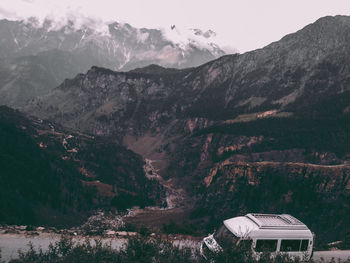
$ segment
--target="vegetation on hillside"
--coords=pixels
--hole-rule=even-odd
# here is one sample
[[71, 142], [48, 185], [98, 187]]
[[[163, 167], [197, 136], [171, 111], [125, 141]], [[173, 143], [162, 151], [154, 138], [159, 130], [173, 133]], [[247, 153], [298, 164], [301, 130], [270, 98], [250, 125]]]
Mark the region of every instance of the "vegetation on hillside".
[[143, 206], [161, 203], [163, 191], [159, 184], [155, 181], [149, 180], [145, 177], [142, 157], [122, 147], [109, 138], [93, 137], [70, 132], [46, 122], [26, 118], [20, 113], [5, 107], [0, 107], [0, 223], [24, 225], [46, 225], [58, 227], [65, 227], [80, 224], [89, 214], [93, 209], [100, 208], [124, 210], [135, 205]]
[[350, 151], [350, 115], [338, 118], [326, 118], [322, 119], [316, 118], [269, 118], [248, 122], [225, 124], [212, 126], [202, 130], [195, 134], [195, 136], [211, 133], [228, 134], [250, 136], [258, 136], [263, 135], [266, 139], [261, 143], [256, 145], [249, 150], [253, 152], [274, 150], [280, 150], [300, 148], [311, 152], [311, 150], [332, 152], [341, 157]]
[[[66, 168], [60, 160], [52, 161], [49, 156], [42, 152], [40, 148], [24, 129], [22, 130], [0, 118], [0, 165], [1, 169], [0, 178], [1, 182], [0, 187], [0, 220], [2, 223], [17, 224], [34, 224], [38, 222], [38, 212], [41, 211], [40, 217], [42, 217], [43, 221], [52, 220], [52, 224], [56, 223], [53, 217], [62, 213], [68, 213], [84, 211], [92, 206], [93, 189], [83, 188], [79, 180], [80, 176], [76, 170]], [[61, 167], [57, 167], [60, 162]]]

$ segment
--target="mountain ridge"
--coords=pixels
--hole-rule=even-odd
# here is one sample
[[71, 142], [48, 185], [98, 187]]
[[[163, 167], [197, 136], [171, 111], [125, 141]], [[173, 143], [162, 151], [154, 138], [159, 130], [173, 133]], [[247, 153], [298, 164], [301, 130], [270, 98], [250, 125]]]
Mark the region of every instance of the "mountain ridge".
[[[116, 70], [127, 71], [145, 66], [149, 64], [157, 64], [168, 67], [180, 68], [196, 66], [226, 53], [217, 45], [204, 44], [199, 41], [189, 39], [188, 42], [175, 43], [166, 37], [163, 31], [157, 29], [135, 28], [126, 23], [117, 23], [104, 24], [104, 31], [98, 30], [88, 23], [76, 27], [73, 21], [69, 21], [65, 24], [55, 28], [53, 21], [45, 20], [42, 25], [27, 21], [16, 21], [0, 20], [0, 35], [3, 39], [0, 43], [0, 74], [6, 77], [0, 79], [0, 104], [6, 105], [17, 108], [23, 107], [29, 100], [45, 94], [60, 84], [64, 79], [73, 77], [79, 73], [85, 72], [93, 66], [99, 66]], [[211, 38], [202, 38], [210, 42]]]
[[[210, 50], [195, 41], [190, 41], [181, 47], [177, 43], [173, 43], [171, 39], [167, 39], [163, 32], [159, 29], [135, 28], [127, 23], [110, 22], [103, 25], [106, 27], [105, 32], [96, 30], [93, 26], [88, 24], [75, 27], [74, 21], [68, 21], [66, 25], [62, 25], [56, 28], [50, 25], [55, 22], [49, 20], [45, 20], [42, 25], [36, 25], [28, 21], [16, 21], [2, 20], [0, 23], [0, 32], [4, 38], [3, 42], [0, 46], [0, 51], [5, 50], [4, 52], [0, 52], [1, 57], [33, 55], [46, 50], [57, 49], [65, 51], [72, 51], [76, 49], [89, 48], [90, 44], [99, 50], [99, 44], [103, 45], [109, 56], [104, 56], [103, 60], [109, 63], [102, 63], [101, 59], [96, 66], [101, 66], [108, 67], [115, 70], [131, 69], [123, 66], [128, 63], [128, 60], [122, 62], [116, 55], [126, 58], [131, 55], [128, 59], [132, 59], [133, 56], [142, 58], [141, 53], [135, 54], [143, 49], [147, 51], [154, 49], [159, 53], [163, 47], [169, 46], [169, 50], [178, 48], [183, 54], [192, 48], [206, 50], [212, 53], [212, 58], [225, 54], [217, 45], [217, 55], [215, 50]], [[161, 58], [159, 63], [183, 67], [180, 62], [166, 62], [166, 56], [163, 63]], [[147, 58], [158, 57], [159, 54], [145, 54]], [[120, 53], [124, 50], [118, 50], [119, 47], [124, 49], [128, 52]], [[8, 48], [12, 45], [12, 51]], [[111, 63], [111, 59], [117, 61]], [[203, 61], [208, 59], [204, 57]]]

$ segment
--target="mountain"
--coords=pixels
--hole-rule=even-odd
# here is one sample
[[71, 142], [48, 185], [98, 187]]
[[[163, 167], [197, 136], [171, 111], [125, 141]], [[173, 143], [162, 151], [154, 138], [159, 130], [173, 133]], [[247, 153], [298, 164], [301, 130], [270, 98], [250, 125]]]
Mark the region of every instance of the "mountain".
[[[93, 67], [86, 73], [64, 82], [45, 96], [32, 102], [26, 109], [28, 113], [52, 120], [72, 129], [94, 134], [119, 138], [128, 148], [152, 160], [162, 176], [174, 180], [190, 194], [196, 202], [190, 219], [209, 229], [225, 218], [248, 212], [270, 212], [277, 213], [291, 211], [302, 220], [309, 223], [316, 235], [322, 231], [320, 242], [342, 239], [350, 229], [347, 218], [349, 195], [350, 128], [349, 124], [350, 74], [350, 16], [322, 17], [314, 23], [263, 48], [242, 54], [228, 55], [194, 68], [178, 70], [151, 66], [127, 72], [116, 72], [105, 68]], [[334, 220], [322, 215], [326, 212], [340, 219], [336, 233], [321, 220]], [[239, 197], [245, 194], [243, 202]]]
[[126, 23], [99, 24], [92, 22], [82, 25], [76, 25], [74, 21], [69, 21], [66, 25], [60, 26], [56, 25], [54, 21], [46, 20], [41, 25], [34, 19], [27, 21], [16, 21], [0, 20], [0, 33], [2, 40], [0, 44], [0, 58], [32, 56], [44, 51], [55, 50], [55, 49], [76, 53], [82, 61], [88, 64], [87, 69], [93, 65], [107, 67], [116, 70], [127, 70], [135, 67], [127, 66], [128, 63], [140, 66], [149, 64], [147, 60], [163, 66], [184, 67], [189, 67], [201, 64], [226, 53], [215, 42], [215, 32], [211, 31], [203, 32], [199, 30], [189, 30], [182, 32], [175, 29], [163, 30], [157, 29], [135, 28]]
[[0, 74], [5, 77], [0, 79], [0, 104], [16, 107], [25, 106], [28, 100], [47, 93], [61, 83], [64, 79], [74, 77], [77, 73], [86, 72], [91, 66], [99, 66], [123, 71], [141, 67], [151, 64], [158, 64], [162, 66], [180, 68], [197, 66], [201, 64], [225, 54], [223, 50], [215, 43], [215, 33], [211, 31], [204, 32], [197, 30], [184, 35], [174, 29], [172, 34], [167, 34], [165, 30], [141, 28], [135, 28], [126, 23], [96, 24], [90, 22], [85, 25], [78, 26], [72, 21], [63, 26], [57, 26], [54, 21], [47, 20], [41, 25], [33, 19], [28, 21], [16, 21], [0, 20]]
[[[167, 70], [153, 66], [128, 72], [118, 72], [93, 66], [86, 74], [79, 74], [74, 78], [66, 81], [49, 94], [33, 102], [27, 109], [29, 113], [53, 120], [71, 128], [95, 134], [111, 136], [117, 134], [129, 143], [144, 136], [161, 136], [164, 140], [162, 147], [164, 151], [173, 154], [169, 144], [172, 138], [191, 136], [199, 130], [207, 129], [211, 132], [253, 136], [257, 138], [275, 137], [274, 141], [263, 139], [253, 139], [258, 143], [270, 148], [298, 147], [321, 151], [332, 151], [340, 156], [323, 161], [340, 163], [342, 157], [346, 158], [346, 146], [348, 141], [346, 121], [349, 113], [349, 57], [350, 17], [337, 16], [323, 18], [295, 33], [287, 36], [267, 47], [240, 55], [225, 56], [198, 67], [182, 70]], [[175, 143], [172, 147], [181, 147], [181, 143]], [[311, 141], [315, 135], [318, 143]], [[292, 129], [296, 133], [289, 133]]]
[[110, 139], [91, 136], [67, 130], [53, 123], [34, 118], [27, 118], [23, 114], [1, 105], [0, 110], [0, 162], [1, 166], [0, 181], [0, 222], [8, 224], [26, 224], [45, 225], [62, 227], [75, 225], [81, 223], [94, 210], [98, 208], [123, 209], [135, 205], [160, 205], [162, 201], [163, 191], [159, 184], [146, 178], [143, 168], [144, 162], [140, 156], [120, 146]]
[[80, 63], [78, 58], [74, 56], [69, 52], [57, 50], [51, 50], [49, 51], [44, 51], [32, 56], [26, 56], [10, 59], [6, 59], [0, 60], [0, 98], [0, 104], [9, 105], [19, 107], [27, 104], [29, 99], [35, 98], [44, 94], [51, 90], [68, 77], [72, 77], [84, 70], [84, 66]]
[[[61, 108], [58, 104], [68, 99], [74, 100], [76, 93], [81, 92], [79, 99], [98, 99], [94, 106], [90, 106], [93, 111], [100, 107], [107, 102], [97, 97], [111, 100], [122, 91], [129, 92], [131, 100], [119, 103], [117, 108], [113, 109], [113, 114], [125, 114], [126, 104], [140, 104], [136, 111], [130, 108], [133, 117], [144, 105], [148, 107], [157, 106], [156, 112], [182, 118], [191, 117], [201, 117], [216, 120], [231, 120], [242, 114], [248, 114], [271, 111], [267, 115], [276, 115], [286, 112], [295, 116], [326, 116], [340, 116], [345, 113], [348, 106], [344, 98], [348, 96], [349, 48], [350, 21], [348, 17], [337, 16], [323, 18], [295, 33], [287, 36], [280, 40], [264, 48], [240, 55], [233, 55], [225, 56], [196, 68], [184, 71], [178, 71], [177, 74], [151, 75], [141, 71], [132, 71], [128, 73], [118, 73], [94, 67], [84, 75], [79, 75], [75, 78], [65, 82], [42, 101], [48, 101], [52, 107], [59, 107], [60, 113], [69, 114], [70, 109]], [[325, 111], [317, 106], [330, 100], [340, 100], [341, 104], [327, 105], [331, 111]], [[87, 110], [82, 103], [75, 103], [70, 103], [75, 105], [74, 115], [79, 119], [79, 112]], [[65, 121], [69, 121], [73, 116], [66, 116]], [[150, 114], [149, 109], [145, 114]]]

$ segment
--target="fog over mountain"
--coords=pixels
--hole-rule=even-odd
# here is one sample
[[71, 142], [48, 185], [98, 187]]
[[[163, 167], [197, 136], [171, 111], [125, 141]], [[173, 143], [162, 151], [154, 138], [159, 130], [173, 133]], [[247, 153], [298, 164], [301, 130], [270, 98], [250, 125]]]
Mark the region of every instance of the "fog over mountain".
[[65, 24], [58, 24], [54, 21], [46, 20], [42, 23], [33, 18], [26, 21], [16, 21], [0, 20], [0, 74], [3, 76], [0, 81], [1, 104], [17, 107], [25, 105], [28, 100], [45, 94], [58, 85], [66, 78], [70, 78], [81, 72], [85, 72], [93, 66], [99, 66], [121, 71], [125, 71], [151, 64], [158, 64], [162, 66], [180, 68], [197, 66], [225, 54], [223, 50], [215, 43], [215, 32], [196, 29], [180, 30], [174, 24], [166, 30], [139, 28], [135, 28], [128, 24], [115, 22], [107, 24], [93, 20], [84, 20], [85, 24], [74, 21], [69, 21]]

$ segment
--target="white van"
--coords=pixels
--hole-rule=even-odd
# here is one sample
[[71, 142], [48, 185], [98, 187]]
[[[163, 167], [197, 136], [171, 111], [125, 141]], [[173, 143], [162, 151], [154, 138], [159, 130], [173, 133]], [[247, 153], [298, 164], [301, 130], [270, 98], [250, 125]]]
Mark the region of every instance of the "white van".
[[291, 257], [297, 257], [306, 261], [311, 258], [313, 249], [313, 235], [306, 225], [292, 216], [287, 214], [275, 215], [277, 214], [246, 214], [248, 215], [231, 218], [224, 221], [222, 226], [213, 234], [203, 239], [200, 250], [201, 253], [205, 258], [208, 253], [216, 253], [222, 250], [222, 248], [219, 243], [222, 238], [232, 238], [237, 241], [242, 240], [252, 240], [252, 251], [257, 259], [262, 252], [269, 252], [273, 257], [279, 253], [286, 254]]

